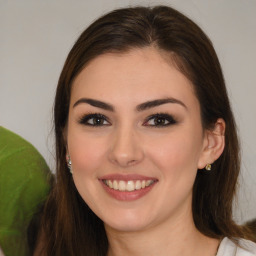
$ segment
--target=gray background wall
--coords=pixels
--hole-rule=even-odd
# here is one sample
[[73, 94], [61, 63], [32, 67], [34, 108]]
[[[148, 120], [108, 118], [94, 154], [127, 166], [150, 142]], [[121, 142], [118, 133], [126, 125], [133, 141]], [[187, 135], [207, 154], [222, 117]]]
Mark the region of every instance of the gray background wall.
[[100, 0], [96, 1], [86, 0], [39, 1], [31, 0], [0, 0], [0, 125], [5, 127], [19, 134], [32, 143], [46, 159], [50, 166], [54, 170], [54, 157], [52, 129], [52, 107], [57, 80], [65, 59], [75, 40], [88, 24], [104, 13], [118, 7], [142, 4], [146, 5], [165, 4], [173, 6], [190, 17], [200, 25], [212, 40], [221, 62], [240, 133], [243, 155], [242, 174], [240, 181], [239, 200], [235, 207], [235, 218], [239, 223], [256, 217], [256, 112], [256, 74], [255, 67], [256, 53], [255, 49], [256, 41], [256, 0], [250, 0], [167, 0], [163, 1], [137, 0]]

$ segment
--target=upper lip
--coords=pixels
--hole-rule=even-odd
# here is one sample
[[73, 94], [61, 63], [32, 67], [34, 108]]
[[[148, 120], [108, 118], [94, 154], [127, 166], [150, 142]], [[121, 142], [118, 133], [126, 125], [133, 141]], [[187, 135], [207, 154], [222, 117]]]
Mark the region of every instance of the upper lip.
[[105, 175], [99, 178], [101, 180], [121, 180], [125, 181], [138, 180], [158, 180], [154, 177], [150, 177], [142, 175], [136, 174], [108, 174], [110, 175]]

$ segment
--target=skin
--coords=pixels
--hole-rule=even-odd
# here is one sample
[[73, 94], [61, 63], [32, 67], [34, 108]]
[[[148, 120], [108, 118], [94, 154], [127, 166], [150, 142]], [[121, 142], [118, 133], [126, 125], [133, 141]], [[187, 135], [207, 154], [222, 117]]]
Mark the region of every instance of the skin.
[[[72, 161], [73, 178], [79, 193], [92, 210], [103, 220], [110, 244], [109, 255], [215, 255], [219, 241], [204, 236], [196, 229], [193, 221], [191, 205], [192, 199], [192, 189], [198, 168], [204, 168], [207, 163], [213, 163], [222, 153], [224, 146], [224, 135], [225, 123], [220, 118], [216, 123], [214, 130], [210, 131], [203, 130], [200, 115], [200, 105], [189, 80], [173, 66], [165, 60], [157, 50], [152, 47], [140, 49], [135, 49], [123, 54], [104, 54], [91, 61], [81, 72], [74, 81], [72, 88], [68, 122], [66, 131], [67, 149]], [[100, 180], [103, 176], [113, 174], [135, 174], [152, 177], [157, 181], [149, 192], [138, 200], [124, 201], [115, 199], [106, 193]], [[170, 102], [138, 111], [138, 106], [146, 102], [166, 98], [173, 99]], [[85, 115], [99, 113], [104, 116], [99, 126], [89, 125], [96, 119], [90, 119], [83, 123], [79, 122]], [[112, 110], [94, 106], [87, 102], [82, 102], [81, 98], [98, 100], [112, 106]], [[155, 126], [156, 118], [148, 118], [158, 113], [164, 113], [171, 116], [175, 122], [161, 118], [162, 125]]]

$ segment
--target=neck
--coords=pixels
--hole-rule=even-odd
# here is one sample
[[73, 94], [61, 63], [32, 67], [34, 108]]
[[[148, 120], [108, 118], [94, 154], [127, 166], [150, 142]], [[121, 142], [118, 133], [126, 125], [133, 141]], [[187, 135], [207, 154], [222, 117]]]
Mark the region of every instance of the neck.
[[128, 232], [115, 230], [106, 226], [106, 230], [109, 242], [109, 249], [108, 256], [120, 256], [118, 255], [126, 256], [130, 255], [137, 256], [145, 255], [174, 256], [186, 255], [187, 256], [215, 256], [218, 248], [219, 242], [218, 240], [207, 237], [199, 232], [195, 226], [192, 217], [188, 218], [184, 216], [186, 218], [182, 218], [177, 222], [164, 222], [156, 226], [147, 228], [142, 231]]

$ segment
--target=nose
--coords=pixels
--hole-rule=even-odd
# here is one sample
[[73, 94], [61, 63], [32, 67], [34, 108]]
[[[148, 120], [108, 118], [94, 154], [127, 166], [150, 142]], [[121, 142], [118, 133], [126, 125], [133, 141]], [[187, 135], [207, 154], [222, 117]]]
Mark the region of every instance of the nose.
[[135, 165], [139, 163], [143, 160], [144, 156], [142, 141], [140, 139], [138, 134], [130, 128], [126, 127], [114, 132], [112, 137], [111, 140], [109, 154], [109, 160], [113, 163], [123, 168]]

